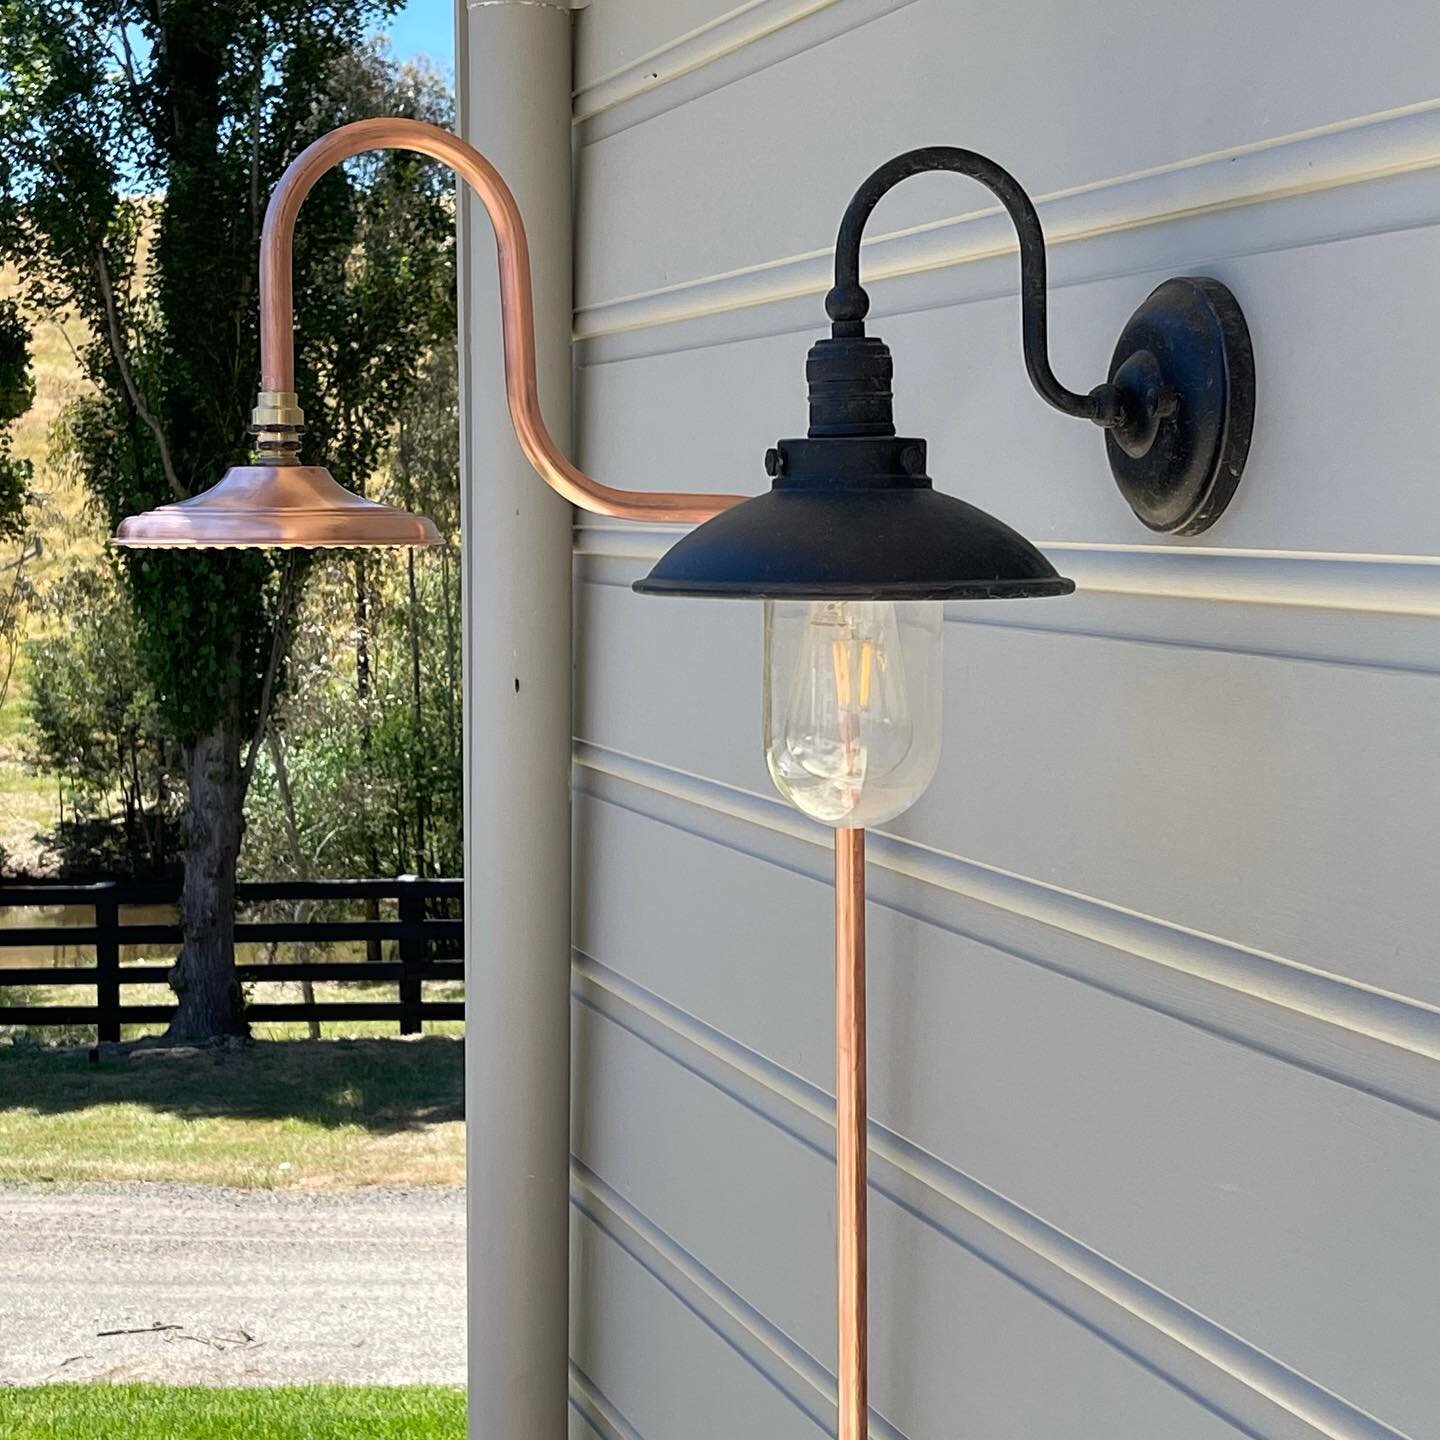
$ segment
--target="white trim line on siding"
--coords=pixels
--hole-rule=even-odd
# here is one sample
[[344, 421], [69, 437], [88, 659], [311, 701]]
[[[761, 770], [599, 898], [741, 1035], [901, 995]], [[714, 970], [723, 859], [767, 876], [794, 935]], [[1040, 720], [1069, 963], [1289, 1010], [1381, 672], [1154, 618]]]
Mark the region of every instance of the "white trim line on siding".
[[[1440, 100], [1431, 100], [1035, 197], [1050, 247], [1234, 208], [1271, 202], [1440, 166]], [[690, 321], [824, 293], [832, 283], [830, 248], [775, 259], [730, 271], [576, 307], [574, 337], [581, 341]], [[999, 207], [988, 206], [910, 229], [877, 235], [865, 242], [863, 268], [867, 285], [1012, 253], [1018, 248], [1010, 222]]]
[[915, 0], [749, 0], [741, 5], [609, 71], [579, 83], [572, 95], [573, 120], [587, 144], [654, 117], [909, 5]]
[[571, 1408], [593, 1433], [605, 1440], [644, 1440], [621, 1414], [585, 1372], [571, 1360], [569, 1364], [569, 1403]]
[[[1174, 646], [1212, 653], [1430, 675], [1440, 674], [1440, 561], [1432, 557], [1087, 544], [1041, 540], [1040, 546], [1079, 587], [1070, 599], [1026, 602], [1024, 606], [975, 606], [960, 601], [946, 606], [946, 623], [1091, 638], [1110, 642]], [[633, 535], [588, 524], [576, 532], [577, 577], [585, 584], [626, 588], [683, 530], [651, 531]], [[1348, 616], [1348, 624], [1328, 623], [1331, 614]]]
[[[1077, 542], [1042, 538], [1033, 542], [1086, 592], [1219, 603], [1235, 603], [1404, 616], [1440, 617], [1440, 556], [1400, 555]], [[687, 531], [684, 526], [586, 523], [575, 528], [574, 550], [579, 555], [653, 563]]]
[[[1440, 565], [1426, 557], [1346, 556], [1323, 554], [1276, 559], [1265, 552], [1249, 552], [1232, 576], [1224, 562], [1238, 553], [1221, 553], [1219, 566], [1209, 567], [1200, 559], [1215, 552], [1199, 549], [1154, 550], [1134, 564], [1118, 556], [1119, 576], [1108, 575], [1106, 561], [1091, 569], [1085, 547], [1040, 544], [1080, 586], [1069, 600], [1028, 600], [1022, 605], [973, 605], [960, 599], [945, 607], [946, 624], [1070, 636], [1118, 644], [1159, 645], [1301, 664], [1335, 665], [1400, 674], [1440, 675], [1440, 634], [1435, 625], [1440, 596]], [[627, 590], [655, 557], [640, 550], [645, 537], [634, 537], [609, 551], [609, 540], [576, 540], [576, 578], [579, 583]], [[1331, 617], [1348, 615], [1348, 624], [1332, 624]], [[1364, 589], [1368, 573], [1374, 574], [1374, 590]]]
[[1440, 558], [1420, 555], [1379, 555], [1249, 549], [1195, 548], [1041, 541], [1042, 548], [1084, 576], [1084, 590], [1097, 593], [1410, 616], [1440, 617]]
[[747, 0], [743, 4], [643, 54], [629, 62], [578, 86], [573, 93], [574, 119], [579, 122], [634, 99], [746, 47], [833, 4], [837, 0]]
[[[872, 1189], [1006, 1275], [1141, 1365], [1249, 1434], [1272, 1440], [1407, 1440], [1396, 1430], [988, 1187], [872, 1121], [869, 1128]], [[590, 957], [575, 955], [575, 999], [827, 1158], [833, 1158], [833, 1102], [828, 1095]], [[734, 1346], [734, 1323], [748, 1322], [754, 1342], [741, 1352], [783, 1389], [782, 1378], [764, 1364], [772, 1324], [701, 1266], [710, 1283], [702, 1302], [715, 1305], [715, 1328]], [[633, 1257], [637, 1240], [662, 1262], [645, 1268], [679, 1295], [695, 1262], [674, 1239], [646, 1220], [629, 1244], [609, 1230]], [[627, 1205], [596, 1221], [602, 1227], [628, 1225]]]
[[[823, 1432], [833, 1433], [836, 1390], [834, 1378], [826, 1367], [720, 1279], [687, 1250], [580, 1161], [572, 1158], [571, 1205], [612, 1239], [728, 1345], [753, 1366]], [[571, 989], [575, 998], [611, 1019], [611, 1015], [586, 983], [605, 968], [577, 955], [580, 976]], [[870, 1434], [888, 1440], [907, 1440], [903, 1434], [881, 1417], [872, 1416]]]
[[[1028, 600], [1022, 605], [973, 605], [960, 599], [945, 607], [946, 624], [1074, 636], [1119, 644], [1162, 645], [1229, 655], [1420, 675], [1440, 675], [1440, 633], [1435, 626], [1440, 600], [1440, 564], [1424, 556], [1357, 556], [1354, 565], [1342, 554], [1278, 557], [1266, 552], [1224, 552], [1213, 568], [1200, 559], [1216, 553], [1200, 549], [1154, 550], [1132, 565], [1119, 545], [1093, 569], [1086, 556], [1108, 548], [1040, 543], [1080, 588], [1069, 600]], [[609, 540], [576, 540], [576, 582], [627, 590], [659, 552], [646, 553], [641, 535], [609, 549]], [[1225, 562], [1243, 555], [1234, 574]], [[1332, 624], [1330, 616], [1348, 616], [1348, 624]], [[1374, 590], [1365, 588], [1368, 574], [1374, 576]], [[1107, 573], [1113, 559], [1120, 575]]]
[[[870, 900], [1017, 958], [1428, 1117], [1440, 1119], [1440, 1008], [1101, 900], [881, 832], [872, 832]], [[780, 801], [583, 741], [575, 745], [575, 765], [588, 774], [580, 788], [603, 802], [620, 804], [648, 817], [820, 879], [829, 875], [828, 834]], [[1064, 949], [1026, 934], [1031, 926], [1074, 938]], [[696, 812], [706, 814], [708, 829], [696, 826]]]

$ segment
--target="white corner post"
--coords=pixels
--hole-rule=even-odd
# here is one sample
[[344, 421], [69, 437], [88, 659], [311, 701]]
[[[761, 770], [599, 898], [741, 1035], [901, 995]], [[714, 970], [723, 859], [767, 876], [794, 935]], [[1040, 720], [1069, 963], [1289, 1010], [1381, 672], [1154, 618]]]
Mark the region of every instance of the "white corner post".
[[[562, 1440], [567, 1431], [570, 1019], [571, 508], [538, 479], [516, 444], [506, 407], [494, 239], [484, 209], [462, 191], [459, 226], [462, 511], [465, 642], [466, 1097], [468, 1198], [469, 1434], [472, 1440]], [[517, 0], [457, 0], [458, 132], [497, 165], [516, 195], [526, 222], [533, 268], [540, 395], [548, 425], [562, 447], [569, 440], [571, 396], [571, 15], [568, 5]]]

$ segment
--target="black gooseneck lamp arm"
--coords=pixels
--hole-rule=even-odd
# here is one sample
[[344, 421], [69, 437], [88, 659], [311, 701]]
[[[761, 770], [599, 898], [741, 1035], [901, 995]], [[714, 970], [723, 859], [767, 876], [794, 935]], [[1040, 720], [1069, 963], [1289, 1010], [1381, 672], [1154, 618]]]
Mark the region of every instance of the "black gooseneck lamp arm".
[[1045, 239], [1038, 215], [1026, 191], [1005, 169], [983, 155], [965, 149], [938, 146], [913, 150], [892, 158], [869, 176], [849, 203], [840, 227], [835, 254], [835, 283], [824, 302], [836, 337], [860, 337], [870, 300], [859, 279], [860, 248], [866, 223], [881, 198], [902, 181], [922, 173], [947, 170], [977, 180], [994, 194], [1010, 216], [1019, 237], [1021, 275], [1022, 343], [1026, 370], [1040, 397], [1063, 413], [1112, 429], [1125, 421], [1121, 394], [1114, 385], [1104, 383], [1085, 395], [1070, 390], [1057, 379], [1049, 362], [1047, 334], [1047, 281]]
[[1130, 318], [1115, 349], [1108, 380], [1083, 395], [1067, 388], [1055, 376], [1048, 356], [1046, 250], [1043, 230], [1031, 198], [1010, 173], [987, 157], [965, 149], [937, 145], [901, 153], [874, 171], [855, 193], [844, 214], [837, 239], [834, 284], [825, 301], [836, 341], [862, 338], [870, 300], [858, 277], [864, 227], [879, 200], [898, 183], [923, 172], [950, 171], [977, 180], [996, 196], [1012, 220], [1019, 238], [1022, 342], [1025, 367], [1035, 390], [1053, 408], [1104, 428], [1111, 467], [1122, 493], [1144, 525], [1167, 534], [1195, 534], [1214, 524], [1234, 494], [1248, 454], [1256, 400], [1253, 352], [1243, 312], [1228, 287], [1209, 277], [1182, 277], [1164, 281]]

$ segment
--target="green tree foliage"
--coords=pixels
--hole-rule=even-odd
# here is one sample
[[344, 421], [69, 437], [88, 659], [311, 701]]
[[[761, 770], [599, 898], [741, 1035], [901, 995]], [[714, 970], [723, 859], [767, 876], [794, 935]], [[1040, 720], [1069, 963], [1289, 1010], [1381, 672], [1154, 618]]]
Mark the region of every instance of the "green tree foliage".
[[371, 673], [367, 696], [357, 698], [354, 623], [339, 623], [351, 614], [355, 577], [350, 561], [321, 561], [299, 617], [291, 664], [291, 682], [276, 714], [277, 743], [262, 752], [250, 798], [242, 868], [255, 878], [341, 876], [359, 873], [457, 875], [462, 869], [460, 592], [454, 546], [459, 530], [457, 361], [453, 332], [424, 361], [419, 382], [404, 406], [383, 474], [383, 498], [429, 514], [453, 544], [443, 549], [388, 557], [370, 571], [364, 650]]
[[17, 304], [12, 300], [0, 301], [0, 708], [9, 696], [25, 616], [32, 591], [27, 570], [40, 552], [29, 528], [32, 470], [30, 462], [11, 454], [13, 425], [28, 412], [36, 395], [30, 362], [30, 333]]
[[55, 623], [27, 646], [31, 733], [37, 760], [58, 777], [62, 798], [61, 833], [55, 838], [71, 864], [101, 861], [130, 874], [160, 871], [171, 857], [183, 784], [182, 756], [163, 724], [162, 709], [140, 662], [125, 601], [113, 570], [89, 566], [72, 570], [46, 593], [46, 607]]
[[21, 540], [27, 531], [26, 514], [31, 476], [30, 463], [11, 454], [11, 427], [30, 410], [36, 391], [30, 367], [29, 330], [14, 300], [0, 301], [0, 540]]
[[[0, 255], [18, 263], [27, 303], [39, 311], [77, 313], [94, 337], [80, 356], [92, 388], [67, 417], [73, 456], [105, 522], [203, 490], [245, 454], [244, 434], [258, 376], [255, 275], [264, 202], [284, 166], [315, 136], [378, 106], [416, 113], [434, 101], [434, 86], [396, 84], [386, 65], [361, 47], [365, 28], [395, 0], [263, 0], [244, 6], [189, 0], [0, 0]], [[277, 561], [266, 552], [134, 553], [120, 561], [141, 663], [167, 731], [185, 746], [188, 795], [182, 954], [171, 977], [181, 1001], [173, 1034], [189, 1040], [245, 1028], [233, 964], [233, 885], [246, 783], [245, 746], [258, 725], [283, 586]], [[388, 152], [330, 172], [307, 199], [296, 247], [297, 379], [309, 426], [309, 455], [326, 458], [340, 482], [359, 487], [374, 469], [447, 306], [435, 283], [448, 273], [452, 215], [447, 179], [410, 155]]]
[[[333, 619], [350, 592], [352, 577], [344, 566], [331, 561], [314, 577], [300, 618], [293, 659], [294, 681], [284, 700], [276, 734], [279, 744], [262, 752], [252, 788], [242, 861], [244, 874], [258, 878], [344, 876], [362, 873], [374, 856], [379, 874], [455, 875], [461, 872], [459, 744], [451, 745], [447, 710], [458, 707], [459, 687], [447, 673], [445, 599], [438, 554], [419, 561], [421, 700], [418, 723], [412, 703], [408, 600], [403, 561], [374, 590], [379, 602], [372, 613], [372, 688], [368, 710], [356, 704], [352, 669], [340, 667], [350, 635], [338, 632]], [[458, 626], [458, 589], [450, 598], [453, 622]]]

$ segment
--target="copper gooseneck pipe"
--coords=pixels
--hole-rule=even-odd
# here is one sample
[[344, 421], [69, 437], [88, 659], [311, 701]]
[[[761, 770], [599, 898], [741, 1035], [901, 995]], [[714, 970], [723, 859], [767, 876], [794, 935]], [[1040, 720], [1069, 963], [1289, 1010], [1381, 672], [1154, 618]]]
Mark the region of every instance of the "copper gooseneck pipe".
[[[262, 392], [254, 421], [261, 436], [280, 437], [275, 449], [297, 444], [303, 420], [294, 391], [292, 248], [296, 220], [304, 199], [324, 172], [347, 158], [375, 149], [411, 149], [445, 163], [476, 192], [490, 217], [497, 241], [507, 401], [519, 444], [541, 478], [568, 501], [589, 512], [641, 521], [699, 523], [746, 498], [738, 495], [632, 491], [602, 485], [570, 462], [547, 431], [539, 404], [530, 263], [524, 224], [513, 194], [500, 174], [480, 152], [450, 132], [422, 122], [400, 118], [378, 118], [345, 125], [312, 142], [285, 171], [270, 199], [262, 234], [260, 264], [260, 329]], [[863, 1440], [867, 1433], [867, 1148], [864, 895], [865, 889], [864, 831], [856, 829], [835, 830], [837, 1286], [838, 1290], [838, 1440]]]
[[284, 172], [270, 199], [262, 233], [260, 257], [260, 335], [262, 394], [255, 420], [262, 428], [269, 418], [278, 429], [299, 412], [294, 393], [292, 249], [295, 224], [301, 205], [319, 178], [335, 165], [364, 151], [407, 148], [443, 162], [465, 181], [483, 203], [493, 226], [497, 244], [507, 399], [514, 428], [524, 453], [544, 481], [573, 504], [591, 512], [642, 521], [692, 523], [703, 521], [746, 498], [738, 495], [632, 491], [605, 486], [580, 470], [565, 456], [548, 431], [541, 412], [538, 393], [530, 258], [523, 219], [513, 195], [502, 176], [479, 151], [449, 131], [417, 120], [387, 117], [359, 121], [336, 128], [308, 146]]

